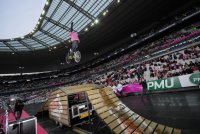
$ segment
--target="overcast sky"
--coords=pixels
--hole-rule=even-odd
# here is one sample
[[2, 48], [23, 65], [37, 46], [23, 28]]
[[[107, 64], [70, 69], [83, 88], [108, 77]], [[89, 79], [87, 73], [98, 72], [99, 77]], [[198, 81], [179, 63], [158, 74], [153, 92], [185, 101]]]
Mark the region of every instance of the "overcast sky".
[[23, 36], [31, 32], [34, 28], [35, 27], [45, 5], [46, 0], [0, 0], [0, 39], [4, 39], [15, 38]]

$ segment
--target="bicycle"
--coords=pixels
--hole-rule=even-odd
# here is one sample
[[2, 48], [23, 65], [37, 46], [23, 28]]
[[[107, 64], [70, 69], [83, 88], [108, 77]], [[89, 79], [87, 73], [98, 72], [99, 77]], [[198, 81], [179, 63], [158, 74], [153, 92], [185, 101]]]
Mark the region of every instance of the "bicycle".
[[78, 51], [73, 52], [69, 51], [66, 56], [66, 63], [69, 64], [70, 64], [70, 63], [73, 59], [76, 63], [80, 62], [81, 58], [81, 53], [82, 52]]

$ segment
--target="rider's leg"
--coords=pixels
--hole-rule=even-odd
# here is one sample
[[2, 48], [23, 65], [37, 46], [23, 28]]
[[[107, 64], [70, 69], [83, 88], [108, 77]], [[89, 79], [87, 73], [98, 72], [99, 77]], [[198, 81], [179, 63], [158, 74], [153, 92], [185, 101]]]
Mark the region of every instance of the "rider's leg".
[[73, 41], [72, 44], [72, 51], [75, 52], [76, 52], [76, 51], [78, 47], [78, 41]]

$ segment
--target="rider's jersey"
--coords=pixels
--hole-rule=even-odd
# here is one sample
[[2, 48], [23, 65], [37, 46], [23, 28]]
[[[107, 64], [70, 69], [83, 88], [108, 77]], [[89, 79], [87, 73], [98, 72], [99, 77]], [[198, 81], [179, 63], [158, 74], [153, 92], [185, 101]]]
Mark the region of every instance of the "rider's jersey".
[[80, 43], [80, 41], [77, 33], [73, 32], [70, 32], [70, 34], [71, 42], [75, 41], [79, 41], [77, 42]]

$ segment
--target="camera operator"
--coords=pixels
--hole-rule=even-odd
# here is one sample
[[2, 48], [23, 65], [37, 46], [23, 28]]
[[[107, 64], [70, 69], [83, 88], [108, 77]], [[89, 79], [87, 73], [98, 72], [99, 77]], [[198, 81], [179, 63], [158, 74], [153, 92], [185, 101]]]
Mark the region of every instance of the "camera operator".
[[22, 112], [24, 106], [23, 102], [19, 99], [17, 100], [16, 101], [14, 109], [14, 113], [16, 120], [19, 120], [21, 118]]

